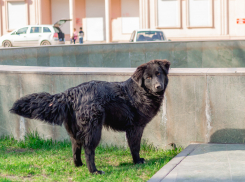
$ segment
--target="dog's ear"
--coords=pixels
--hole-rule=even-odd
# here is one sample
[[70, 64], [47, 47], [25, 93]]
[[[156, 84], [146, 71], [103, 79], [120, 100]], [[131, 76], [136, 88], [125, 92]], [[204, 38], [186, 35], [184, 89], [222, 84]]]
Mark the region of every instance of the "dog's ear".
[[132, 79], [141, 87], [143, 83], [143, 75], [146, 68], [146, 64], [143, 64], [138, 67], [137, 68], [133, 75], [132, 74]]
[[167, 75], [169, 73], [170, 63], [168, 60], [164, 59], [165, 60], [153, 60], [159, 64], [159, 65]]

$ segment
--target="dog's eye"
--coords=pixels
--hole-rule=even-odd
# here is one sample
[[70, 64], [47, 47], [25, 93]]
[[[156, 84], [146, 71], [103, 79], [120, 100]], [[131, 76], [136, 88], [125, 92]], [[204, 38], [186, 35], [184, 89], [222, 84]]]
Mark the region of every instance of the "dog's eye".
[[147, 77], [147, 79], [151, 79], [151, 77]]
[[157, 76], [160, 76], [160, 73], [157, 73]]

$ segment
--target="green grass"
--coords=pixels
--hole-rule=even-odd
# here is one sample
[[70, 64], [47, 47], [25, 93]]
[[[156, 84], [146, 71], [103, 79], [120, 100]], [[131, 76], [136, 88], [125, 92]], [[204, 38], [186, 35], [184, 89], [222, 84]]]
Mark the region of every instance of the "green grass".
[[[135, 165], [132, 163], [132, 159], [129, 148], [123, 148], [112, 146], [108, 147], [102, 146], [97, 147], [95, 156], [96, 164], [98, 170], [102, 170], [106, 173], [102, 175], [93, 175], [89, 173], [87, 168], [85, 165], [81, 167], [77, 168], [73, 165], [71, 144], [70, 141], [57, 142], [50, 139], [46, 140], [40, 138], [37, 133], [31, 133], [26, 136], [24, 141], [16, 141], [13, 137], [7, 136], [0, 138], [0, 182], [19, 181], [94, 181], [92, 182], [101, 181], [107, 181], [111, 182], [118, 181], [146, 181], [182, 150], [180, 148], [173, 150], [164, 150], [153, 147], [153, 145], [149, 145], [144, 142], [141, 147], [140, 155], [145, 158], [146, 162], [145, 164]], [[84, 164], [86, 164], [84, 155], [84, 151], [82, 151], [82, 160]]]

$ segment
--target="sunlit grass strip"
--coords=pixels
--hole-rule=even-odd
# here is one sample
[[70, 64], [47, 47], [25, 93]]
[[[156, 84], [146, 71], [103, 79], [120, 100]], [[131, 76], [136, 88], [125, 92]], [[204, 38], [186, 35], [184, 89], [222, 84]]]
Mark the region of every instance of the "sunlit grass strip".
[[[146, 181], [162, 167], [181, 151], [181, 148], [170, 150], [157, 149], [152, 145], [147, 144], [144, 142], [141, 147], [140, 155], [145, 158], [146, 162], [145, 164], [135, 165], [132, 163], [132, 159], [129, 148], [125, 148], [113, 146], [98, 146], [96, 150], [96, 165], [99, 170], [103, 170], [106, 174], [102, 175], [90, 175], [86, 166], [84, 166], [77, 168], [73, 165], [71, 145], [70, 141], [53, 141], [50, 139], [43, 139], [35, 132], [27, 135], [23, 141], [16, 141], [13, 137], [7, 136], [0, 138], [0, 181], [94, 181]], [[82, 151], [82, 161], [86, 164], [84, 153]]]

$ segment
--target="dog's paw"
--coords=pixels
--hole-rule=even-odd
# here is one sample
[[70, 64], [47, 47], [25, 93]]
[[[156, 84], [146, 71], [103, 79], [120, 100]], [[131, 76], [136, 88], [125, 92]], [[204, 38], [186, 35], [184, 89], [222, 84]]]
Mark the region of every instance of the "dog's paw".
[[92, 173], [97, 175], [100, 174], [105, 174], [105, 172], [103, 171], [96, 171], [94, 172]]
[[73, 164], [75, 164], [75, 167], [79, 167], [83, 166], [83, 163], [81, 162], [77, 162]]
[[137, 164], [141, 164], [145, 163], [145, 159], [144, 158], [140, 158], [139, 160], [134, 163]]

